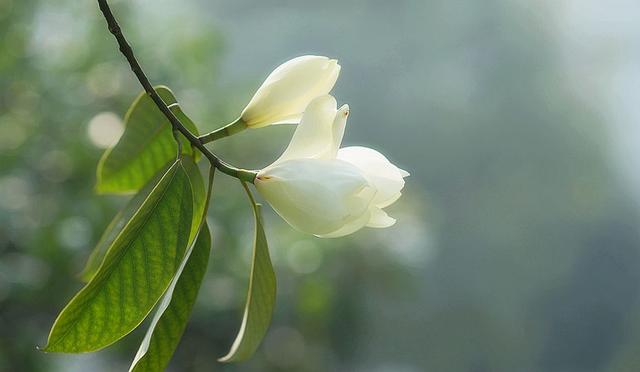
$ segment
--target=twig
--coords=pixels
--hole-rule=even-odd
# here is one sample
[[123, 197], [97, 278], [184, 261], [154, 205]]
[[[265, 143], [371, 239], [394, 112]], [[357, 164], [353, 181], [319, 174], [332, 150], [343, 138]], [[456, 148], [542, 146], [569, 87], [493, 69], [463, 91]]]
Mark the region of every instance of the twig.
[[166, 104], [154, 89], [134, 55], [133, 51], [123, 34], [106, 0], [98, 0], [99, 7], [105, 18], [110, 32], [114, 36], [118, 43], [120, 52], [125, 56], [133, 72], [144, 89], [160, 110], [169, 121], [174, 128], [187, 138], [187, 140], [203, 154], [215, 168], [226, 174], [244, 181], [253, 183], [256, 173], [254, 172], [234, 167], [226, 163], [208, 150], [201, 141], [186, 128], [167, 106]]

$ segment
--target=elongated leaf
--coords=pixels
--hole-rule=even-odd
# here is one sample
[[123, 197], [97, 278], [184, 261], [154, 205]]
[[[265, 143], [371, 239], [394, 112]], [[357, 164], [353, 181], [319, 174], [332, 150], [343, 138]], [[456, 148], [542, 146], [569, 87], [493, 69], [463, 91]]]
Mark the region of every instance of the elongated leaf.
[[[190, 245], [181, 263], [161, 301], [146, 334], [130, 367], [130, 371], [162, 371], [169, 362], [181, 337], [196, 299], [199, 288], [207, 266], [211, 243], [210, 234], [206, 221], [207, 212], [212, 190], [215, 168], [210, 168], [208, 186], [200, 213], [194, 221], [198, 227], [196, 242]], [[202, 184], [201, 178], [198, 183]]]
[[[98, 165], [96, 191], [100, 193], [129, 193], [138, 191], [166, 164], [176, 157], [177, 145], [172, 132], [172, 126], [148, 95], [143, 92], [134, 101], [125, 116], [125, 130], [121, 138], [115, 146], [106, 150]], [[178, 118], [192, 133], [197, 134], [197, 129], [195, 125], [181, 110], [172, 92], [166, 87], [160, 86], [155, 88], [157, 92]], [[198, 153], [193, 151], [187, 139], [180, 135], [183, 144], [182, 148], [184, 154], [192, 154], [197, 157]]]
[[[83, 270], [79, 275], [80, 279], [85, 282], [90, 281], [100, 265], [108, 249], [133, 215], [140, 207], [151, 191], [172, 163], [168, 164], [159, 172], [136, 194], [114, 218], [105, 230], [89, 258]], [[193, 219], [189, 242], [191, 244], [200, 226], [199, 221], [204, 206], [205, 198], [205, 191], [202, 176], [193, 158], [188, 156], [184, 156], [182, 163], [189, 178], [193, 194]]]
[[69, 303], [62, 311], [53, 325], [45, 351], [58, 352], [86, 352], [98, 350], [111, 344], [130, 332], [142, 322], [168, 287], [186, 249], [191, 228], [193, 204], [189, 180], [180, 161], [175, 161], [115, 240], [94, 277]]
[[131, 366], [130, 371], [139, 372], [163, 371], [168, 364], [182, 336], [190, 314], [195, 303], [199, 289], [207, 267], [210, 251], [211, 241], [209, 227], [205, 224], [199, 233], [192, 251], [185, 259], [186, 265], [179, 270], [163, 298], [141, 345]]
[[189, 240], [189, 244], [191, 245], [195, 239], [197, 234], [201, 227], [201, 223], [202, 217], [205, 212], [207, 200], [206, 199], [206, 192], [202, 175], [193, 158], [185, 156], [182, 163], [189, 179], [192, 191], [193, 199], [193, 216]]
[[234, 342], [228, 354], [218, 360], [222, 362], [236, 362], [248, 359], [255, 351], [261, 342], [267, 331], [272, 317], [276, 293], [276, 280], [269, 254], [266, 237], [264, 232], [260, 209], [260, 205], [255, 203], [246, 185], [243, 183], [252, 203], [255, 220], [255, 236], [251, 269], [248, 292], [241, 326]]
[[166, 165], [162, 171], [157, 173], [155, 177], [150, 181], [133, 197], [129, 201], [121, 211], [119, 211], [107, 227], [90, 255], [84, 268], [79, 276], [82, 281], [87, 282], [91, 280], [95, 274], [103, 260], [109, 247], [110, 247], [131, 218], [140, 208], [142, 204], [147, 198], [153, 189], [172, 163]]

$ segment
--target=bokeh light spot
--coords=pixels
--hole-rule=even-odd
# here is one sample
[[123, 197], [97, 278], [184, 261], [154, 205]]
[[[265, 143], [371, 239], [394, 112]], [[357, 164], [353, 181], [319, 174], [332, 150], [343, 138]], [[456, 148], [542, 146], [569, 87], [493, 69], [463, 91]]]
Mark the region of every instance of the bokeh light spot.
[[70, 217], [61, 222], [58, 228], [57, 235], [59, 243], [63, 246], [74, 250], [86, 247], [90, 242], [92, 234], [92, 227], [87, 219], [80, 217]]
[[88, 135], [91, 142], [98, 148], [107, 148], [116, 143], [124, 131], [124, 125], [121, 119], [115, 114], [111, 112], [102, 112], [93, 117], [90, 121], [88, 127]]
[[24, 209], [29, 203], [29, 199], [31, 192], [31, 185], [26, 179], [15, 176], [8, 176], [0, 179], [0, 208], [15, 210]]
[[323, 261], [323, 254], [320, 248], [317, 244], [310, 240], [302, 240], [293, 244], [287, 252], [286, 256], [288, 265], [291, 269], [293, 271], [300, 274], [308, 274], [317, 270], [321, 265]]

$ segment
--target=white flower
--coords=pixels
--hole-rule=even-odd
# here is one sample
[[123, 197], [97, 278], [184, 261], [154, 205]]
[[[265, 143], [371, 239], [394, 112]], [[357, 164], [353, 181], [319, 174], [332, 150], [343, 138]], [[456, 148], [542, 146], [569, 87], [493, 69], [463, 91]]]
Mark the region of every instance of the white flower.
[[349, 225], [362, 225], [363, 215], [367, 214], [376, 193], [367, 180], [355, 166], [339, 160], [307, 159], [292, 159], [275, 165], [260, 172], [254, 182], [257, 189], [280, 216], [292, 226], [301, 231], [319, 236], [329, 236]]
[[273, 124], [290, 123], [299, 123], [303, 112], [307, 106], [314, 98], [329, 93], [335, 84], [340, 71], [340, 66], [336, 60], [321, 56], [301, 56], [288, 61], [277, 67], [265, 80], [241, 114], [241, 120], [249, 127], [257, 128]]
[[282, 155], [272, 164], [259, 172], [255, 181], [256, 188], [280, 216], [296, 229], [321, 237], [337, 237], [350, 234], [365, 226], [381, 228], [393, 225], [396, 221], [382, 210], [400, 197], [404, 182], [403, 178], [410, 174], [395, 166], [383, 155], [372, 149], [364, 147], [349, 147], [338, 149], [343, 137], [349, 110], [347, 104], [336, 110], [336, 100], [328, 94], [315, 99], [309, 104], [289, 145]]

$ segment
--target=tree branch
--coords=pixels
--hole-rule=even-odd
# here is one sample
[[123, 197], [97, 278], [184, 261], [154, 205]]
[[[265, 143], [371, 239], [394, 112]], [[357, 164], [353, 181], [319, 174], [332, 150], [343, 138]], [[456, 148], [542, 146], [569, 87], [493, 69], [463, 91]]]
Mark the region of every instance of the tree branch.
[[121, 29], [114, 16], [106, 0], [98, 0], [99, 7], [108, 25], [108, 29], [118, 42], [120, 52], [125, 56], [133, 72], [144, 89], [160, 110], [169, 121], [175, 130], [178, 130], [195, 147], [208, 159], [212, 166], [224, 173], [241, 180], [253, 183], [256, 173], [254, 172], [234, 167], [226, 163], [208, 150], [201, 141], [186, 128], [167, 106], [155, 90], [136, 59], [132, 49], [123, 34]]

